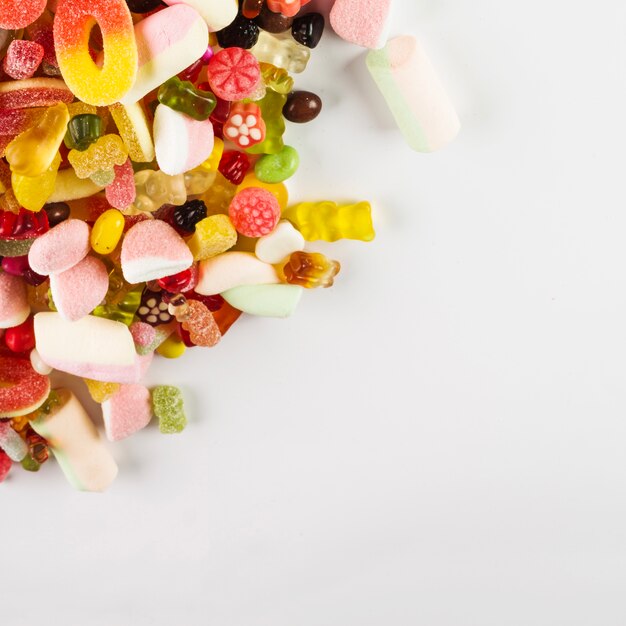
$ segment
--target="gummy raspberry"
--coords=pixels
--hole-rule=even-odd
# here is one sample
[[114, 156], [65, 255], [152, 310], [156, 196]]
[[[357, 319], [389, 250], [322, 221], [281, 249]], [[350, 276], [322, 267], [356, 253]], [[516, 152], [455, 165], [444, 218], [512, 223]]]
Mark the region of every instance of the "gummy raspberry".
[[249, 187], [239, 192], [233, 199], [229, 208], [229, 216], [237, 231], [246, 237], [260, 237], [268, 234], [273, 231], [280, 217], [280, 207], [277, 198], [267, 190], [257, 187]]

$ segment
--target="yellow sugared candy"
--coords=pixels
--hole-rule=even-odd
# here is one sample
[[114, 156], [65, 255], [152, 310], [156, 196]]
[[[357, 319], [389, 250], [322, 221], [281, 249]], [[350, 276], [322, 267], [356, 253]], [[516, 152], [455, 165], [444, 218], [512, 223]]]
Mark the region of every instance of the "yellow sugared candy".
[[219, 214], [208, 217], [197, 223], [195, 227], [195, 232], [188, 242], [188, 245], [194, 257], [194, 260], [202, 260], [207, 259], [222, 253], [234, 246], [237, 241], [237, 233], [228, 216]]
[[85, 383], [91, 396], [94, 401], [101, 404], [114, 395], [120, 388], [120, 383], [103, 382], [84, 378]]
[[13, 172], [22, 176], [36, 177], [46, 173], [50, 168], [53, 162], [65, 135], [70, 116], [66, 104], [60, 103], [48, 108], [36, 125], [23, 132], [10, 142], [6, 149], [6, 157]]
[[186, 347], [182, 339], [175, 333], [173, 333], [157, 348], [156, 352], [166, 358], [175, 359], [183, 355], [186, 350]]
[[61, 161], [61, 157], [58, 151], [56, 155], [47, 171], [40, 175], [35, 177], [23, 176], [13, 172], [12, 175], [12, 188], [16, 198], [22, 207], [34, 212], [40, 211], [53, 193]]
[[68, 160], [73, 167], [78, 178], [85, 179], [100, 171], [111, 170], [114, 165], [122, 166], [128, 158], [128, 150], [119, 135], [108, 134], [101, 137], [85, 151], [71, 150], [68, 155]]
[[287, 188], [283, 183], [273, 184], [262, 182], [256, 177], [254, 173], [248, 173], [245, 177], [241, 184], [238, 186], [237, 191], [240, 191], [246, 188], [253, 187], [260, 187], [272, 193], [277, 199], [281, 209], [284, 210], [287, 206], [289, 197]]
[[94, 224], [90, 237], [92, 249], [99, 254], [105, 255], [114, 251], [120, 240], [124, 229], [125, 221], [123, 214], [118, 209], [109, 209], [100, 215]]
[[375, 236], [371, 214], [371, 206], [367, 201], [351, 205], [341, 205], [328, 201], [313, 203], [303, 203], [290, 207], [283, 212], [282, 217], [289, 220], [301, 233], [307, 241], [323, 240], [331, 242], [341, 239], [349, 239], [365, 241], [372, 241]]
[[152, 162], [155, 158], [155, 151], [151, 131], [143, 108], [140, 103], [136, 103], [129, 105], [123, 105], [119, 102], [109, 107], [109, 108], [122, 139], [127, 147], [130, 158], [135, 162]]

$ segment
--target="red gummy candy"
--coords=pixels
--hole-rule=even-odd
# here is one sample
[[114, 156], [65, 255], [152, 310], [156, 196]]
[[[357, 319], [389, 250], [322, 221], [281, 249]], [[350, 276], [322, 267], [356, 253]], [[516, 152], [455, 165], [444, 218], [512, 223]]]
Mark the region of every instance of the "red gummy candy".
[[115, 178], [113, 182], [105, 188], [106, 199], [112, 207], [122, 210], [127, 209], [132, 205], [136, 197], [136, 189], [132, 164], [130, 159], [128, 159], [122, 166], [114, 165]]
[[0, 450], [0, 483], [3, 482], [11, 470], [12, 462], [9, 458], [4, 451]]
[[26, 321], [19, 325], [8, 329], [5, 331], [4, 340], [7, 346], [12, 352], [21, 353], [32, 350], [35, 346], [35, 338], [33, 322], [33, 318], [29, 317]]
[[3, 62], [3, 68], [6, 74], [12, 78], [19, 80], [32, 77], [41, 63], [44, 57], [45, 50], [40, 44], [33, 41], [21, 40], [15, 40], [10, 43]]
[[238, 192], [233, 199], [229, 207], [229, 216], [237, 231], [246, 237], [260, 237], [268, 234], [273, 231], [280, 217], [280, 206], [275, 196], [267, 190], [257, 187], [249, 187]]
[[19, 0], [19, 3], [14, 0], [0, 0], [0, 28], [8, 30], [22, 29], [36, 21], [46, 8], [47, 0]]
[[242, 183], [246, 174], [250, 168], [250, 161], [248, 157], [245, 153], [237, 151], [226, 151], [223, 154], [218, 167], [218, 171], [230, 182], [235, 185], [238, 185]]
[[239, 47], [230, 47], [220, 51], [212, 57], [207, 67], [208, 80], [214, 94], [220, 98], [230, 101], [242, 100], [253, 92], [260, 80], [260, 68], [258, 60], [249, 52]]
[[22, 208], [18, 214], [8, 211], [0, 211], [0, 239], [22, 240], [35, 237], [43, 234], [49, 230], [48, 218], [46, 212], [42, 211], [34, 213]]

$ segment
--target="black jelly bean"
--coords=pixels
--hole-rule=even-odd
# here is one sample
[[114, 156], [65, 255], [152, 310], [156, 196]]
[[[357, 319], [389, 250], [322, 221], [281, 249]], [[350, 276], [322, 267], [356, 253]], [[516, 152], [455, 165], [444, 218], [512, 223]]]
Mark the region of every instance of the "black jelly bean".
[[303, 123], [310, 122], [318, 116], [322, 108], [322, 102], [321, 98], [312, 92], [304, 91], [293, 91], [288, 97], [283, 109], [283, 115], [288, 121], [296, 123]]
[[68, 204], [61, 202], [56, 203], [49, 203], [44, 206], [44, 210], [47, 215], [49, 225], [51, 228], [68, 219], [70, 215], [70, 208]]
[[319, 13], [310, 13], [295, 19], [292, 26], [292, 36], [297, 42], [309, 48], [315, 48], [319, 43], [323, 34], [325, 25], [324, 17]]

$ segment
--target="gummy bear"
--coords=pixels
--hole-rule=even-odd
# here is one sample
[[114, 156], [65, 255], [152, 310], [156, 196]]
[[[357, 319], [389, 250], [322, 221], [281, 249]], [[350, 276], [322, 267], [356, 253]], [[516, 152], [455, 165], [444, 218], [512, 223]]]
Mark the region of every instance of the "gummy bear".
[[158, 98], [159, 102], [175, 110], [183, 113], [196, 120], [201, 121], [208, 119], [215, 108], [216, 104], [216, 98], [212, 92], [198, 90], [190, 81], [183, 81], [175, 76], [166, 81], [160, 88], [158, 94]]
[[140, 211], [155, 212], [161, 207], [166, 204], [181, 205], [187, 201], [187, 191], [185, 185], [185, 178], [183, 174], [172, 176], [166, 174], [159, 170], [157, 171], [147, 169], [139, 171], [135, 174], [136, 196], [134, 207]]
[[68, 155], [68, 159], [75, 171], [78, 178], [85, 179], [90, 177], [98, 172], [112, 170], [114, 165], [122, 165], [126, 162], [128, 155], [128, 150], [119, 136], [112, 134], [108, 134], [101, 137], [84, 151], [72, 150]]
[[187, 421], [184, 411], [183, 399], [181, 391], [177, 387], [169, 386], [157, 386], [152, 391], [152, 398], [153, 410], [159, 421], [159, 428], [161, 433], [167, 434], [180, 433], [185, 428]]
[[258, 101], [257, 103], [261, 111], [262, 117], [265, 123], [266, 133], [264, 141], [249, 148], [246, 151], [251, 154], [274, 154], [280, 152], [284, 146], [283, 137], [285, 130], [285, 122], [282, 111], [288, 97], [269, 89], [262, 100]]
[[251, 50], [259, 62], [272, 64], [277, 67], [282, 68], [291, 73], [300, 73], [305, 70], [311, 55], [310, 49], [296, 42], [290, 33], [272, 34], [265, 31], [261, 31], [257, 43]]

